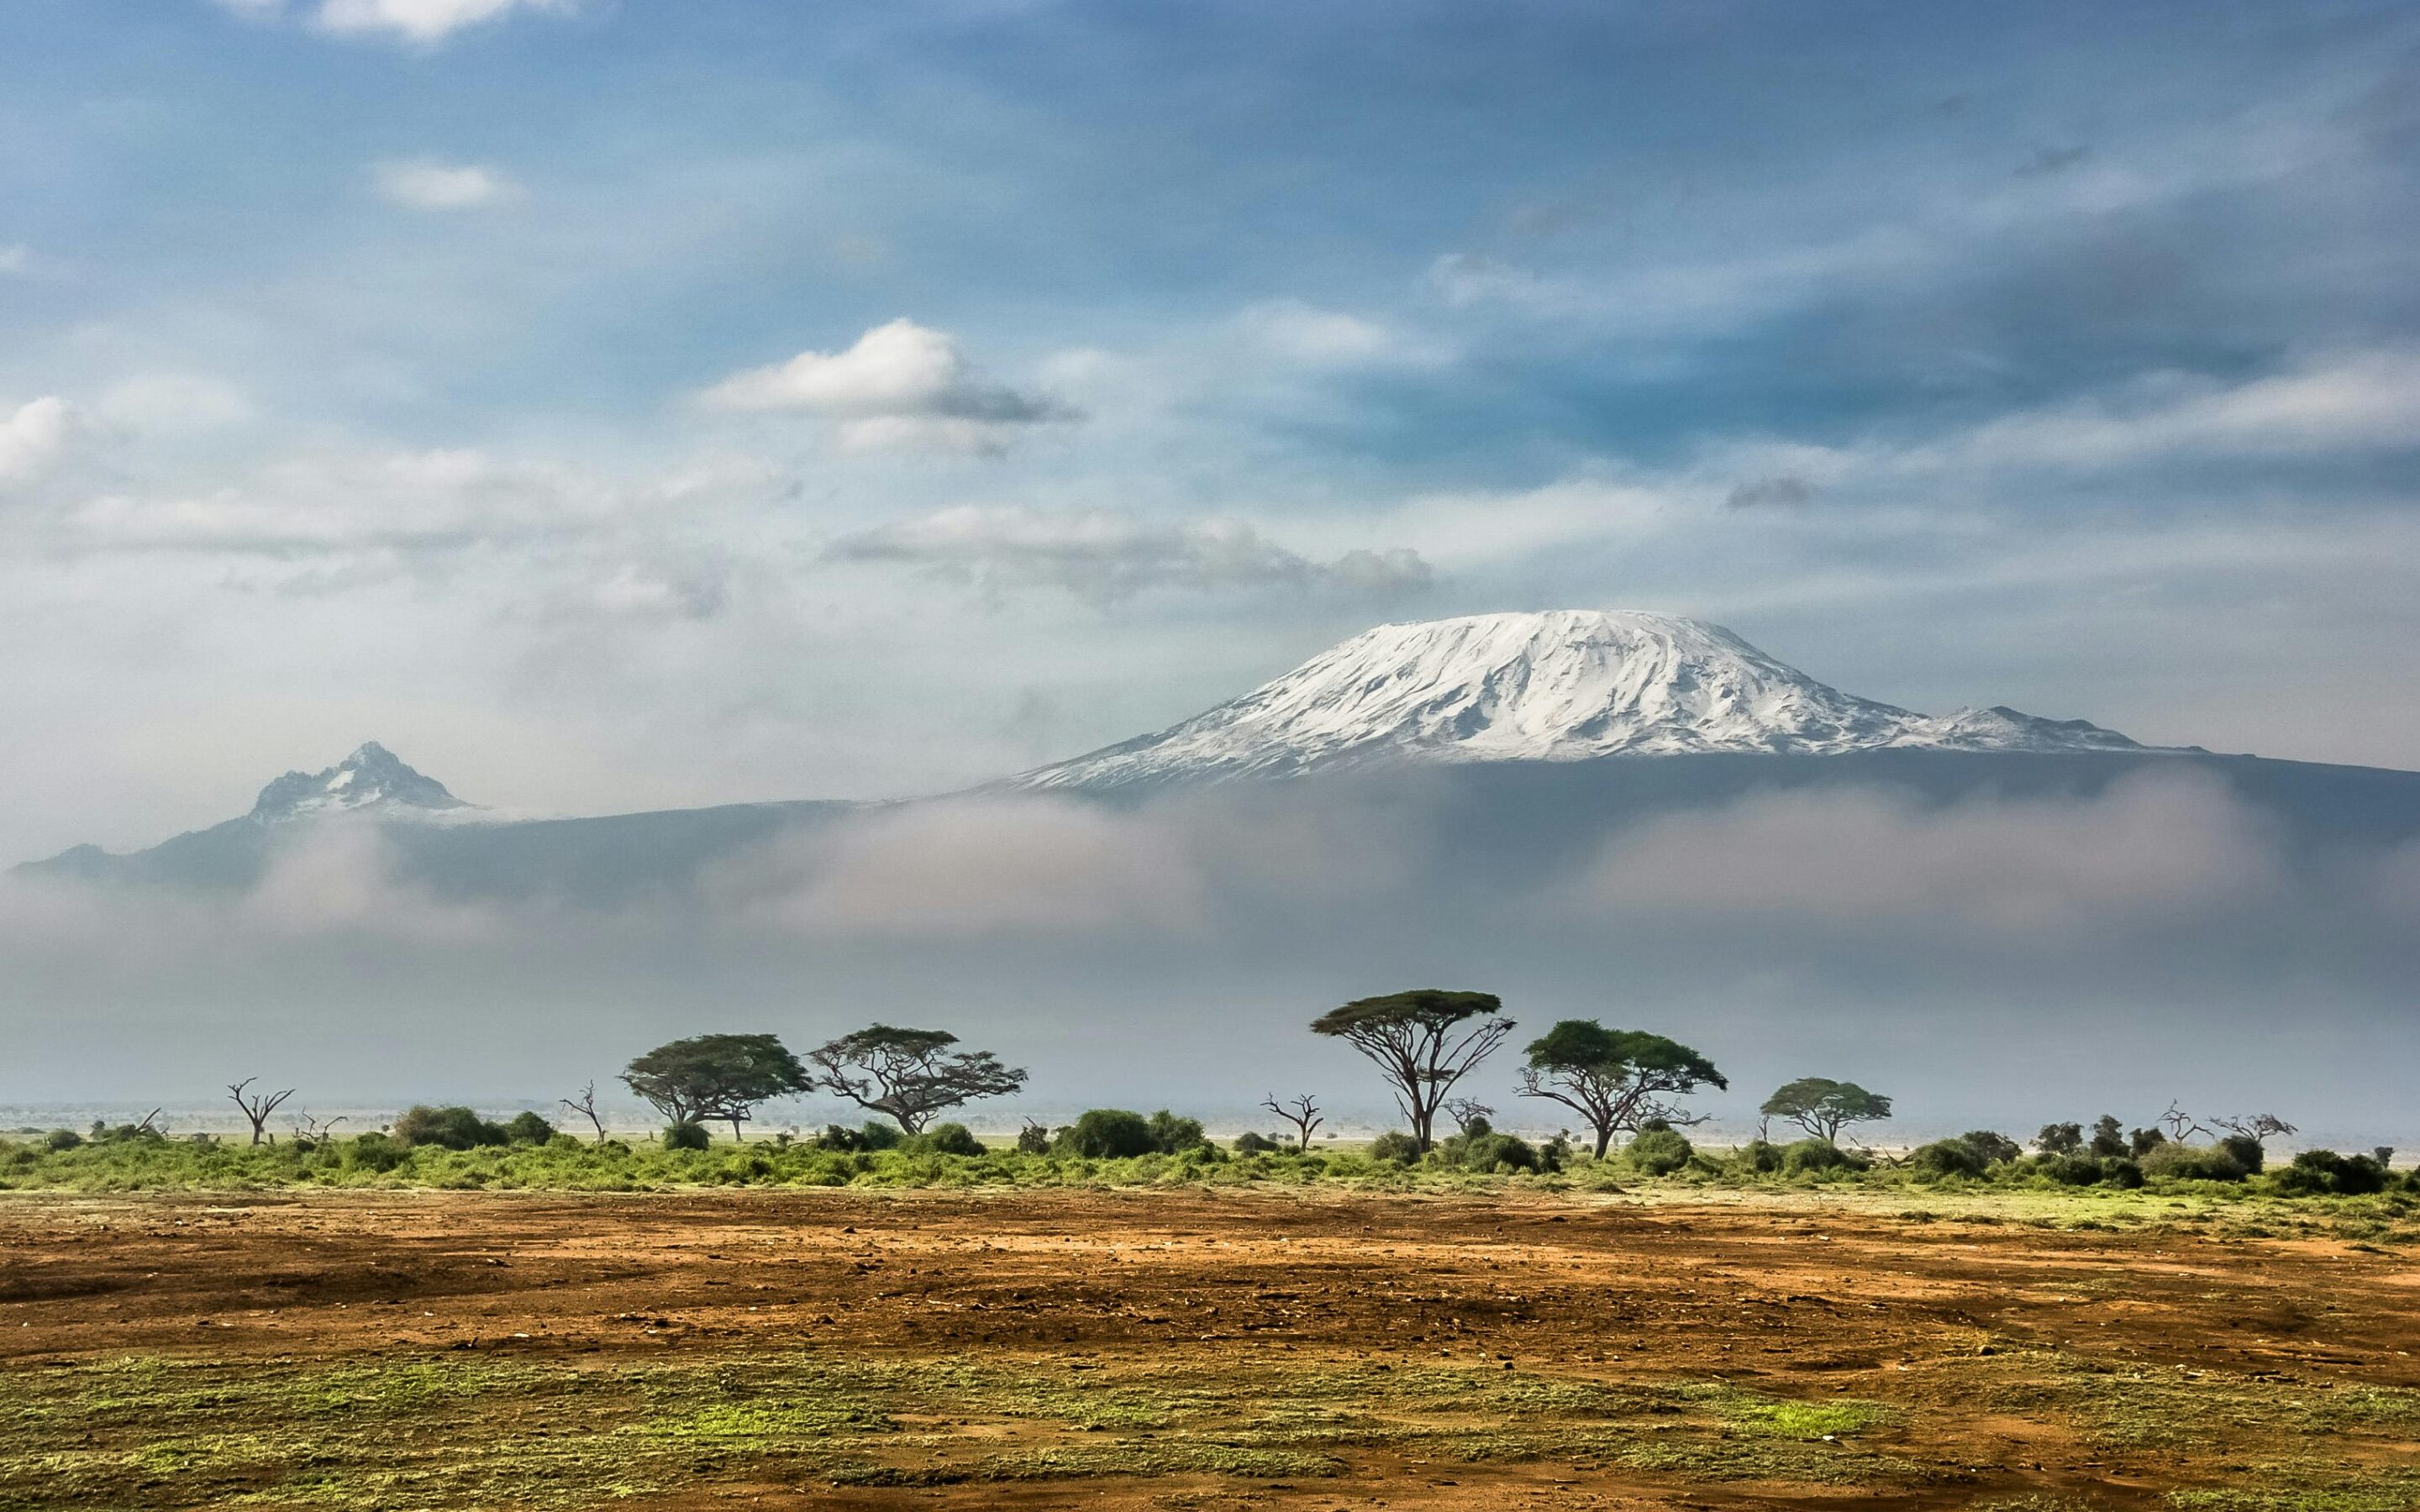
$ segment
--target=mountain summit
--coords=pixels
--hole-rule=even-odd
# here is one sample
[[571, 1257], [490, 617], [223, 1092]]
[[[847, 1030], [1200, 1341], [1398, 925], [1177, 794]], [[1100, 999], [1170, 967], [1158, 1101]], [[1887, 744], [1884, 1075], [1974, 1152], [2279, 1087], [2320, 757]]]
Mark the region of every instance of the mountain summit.
[[374, 812], [385, 817], [403, 817], [470, 809], [440, 782], [413, 769], [376, 741], [364, 744], [336, 765], [313, 774], [291, 770], [263, 787], [248, 818], [256, 823], [273, 824], [339, 813]]
[[2051, 721], [2000, 707], [1931, 717], [1840, 692], [1771, 657], [1720, 625], [1643, 611], [1558, 610], [1482, 615], [1377, 627], [1335, 646], [1275, 681], [1171, 728], [1023, 775], [1013, 787], [1100, 789], [1201, 777], [1278, 775], [1395, 758], [1435, 762], [1557, 761], [1731, 752], [1827, 754], [1886, 748], [2048, 752], [2142, 750], [2133, 740], [2083, 721]]

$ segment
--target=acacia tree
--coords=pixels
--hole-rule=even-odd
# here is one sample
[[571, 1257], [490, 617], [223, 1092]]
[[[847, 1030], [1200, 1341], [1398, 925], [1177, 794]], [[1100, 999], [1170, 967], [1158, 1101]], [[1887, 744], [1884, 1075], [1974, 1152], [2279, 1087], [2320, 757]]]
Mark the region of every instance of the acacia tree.
[[1813, 1137], [1837, 1145], [1839, 1130], [1854, 1123], [1887, 1119], [1891, 1114], [1891, 1098], [1869, 1091], [1855, 1084], [1808, 1076], [1792, 1081], [1776, 1089], [1761, 1107], [1763, 1114], [1790, 1119]]
[[712, 1034], [672, 1041], [631, 1060], [620, 1079], [676, 1127], [696, 1124], [708, 1118], [730, 1121], [736, 1141], [740, 1137], [740, 1124], [761, 1102], [805, 1090], [809, 1084], [806, 1071], [776, 1036], [766, 1034]]
[[246, 1091], [256, 1078], [249, 1077], [239, 1083], [229, 1085], [230, 1095], [251, 1125], [251, 1143], [256, 1147], [266, 1140], [273, 1144], [273, 1136], [265, 1135], [265, 1127], [268, 1119], [278, 1107], [294, 1094], [294, 1088], [271, 1093], [250, 1094]]
[[1668, 1038], [1642, 1031], [1606, 1029], [1594, 1020], [1562, 1020], [1527, 1048], [1528, 1061], [1518, 1087], [1520, 1095], [1553, 1100], [1577, 1112], [1595, 1134], [1595, 1158], [1604, 1159], [1616, 1131], [1635, 1133], [1649, 1118], [1681, 1125], [1703, 1120], [1686, 1115], [1671, 1099], [1708, 1084], [1727, 1090], [1729, 1082], [1703, 1055]]
[[1356, 1000], [1326, 1012], [1311, 1024], [1312, 1032], [1343, 1040], [1377, 1065], [1391, 1088], [1420, 1151], [1432, 1149], [1435, 1116], [1455, 1085], [1490, 1054], [1516, 1026], [1501, 1015], [1501, 1000], [1492, 994], [1425, 989]]
[[1307, 1153], [1311, 1136], [1324, 1120], [1314, 1098], [1308, 1094], [1296, 1097], [1287, 1103], [1280, 1104], [1272, 1093], [1261, 1105], [1278, 1118], [1293, 1124], [1297, 1132], [1296, 1149], [1298, 1153]]
[[814, 1087], [892, 1118], [910, 1135], [921, 1134], [934, 1115], [973, 1100], [1014, 1092], [1028, 1080], [1025, 1070], [1002, 1066], [993, 1052], [950, 1052], [958, 1039], [946, 1031], [903, 1028], [877, 1024], [829, 1042], [810, 1053]]

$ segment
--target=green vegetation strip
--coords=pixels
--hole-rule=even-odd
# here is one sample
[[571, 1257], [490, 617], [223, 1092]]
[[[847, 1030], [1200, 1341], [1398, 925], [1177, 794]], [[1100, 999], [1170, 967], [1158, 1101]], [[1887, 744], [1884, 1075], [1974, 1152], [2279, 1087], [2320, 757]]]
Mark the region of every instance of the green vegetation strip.
[[1368, 1451], [1440, 1463], [1547, 1459], [1633, 1468], [1686, 1481], [1768, 1480], [1850, 1486], [1899, 1486], [1923, 1478], [1922, 1467], [1854, 1442], [1891, 1415], [1869, 1403], [1789, 1403], [1712, 1381], [1618, 1387], [1481, 1366], [1280, 1370], [1090, 1370], [1072, 1361], [877, 1360], [811, 1350], [761, 1359], [628, 1368], [455, 1360], [309, 1365], [274, 1362], [226, 1365], [140, 1357], [87, 1365], [19, 1368], [0, 1378], [0, 1506], [11, 1508], [227, 1504], [407, 1508], [496, 1504], [561, 1508], [706, 1483], [889, 1485], [1191, 1475], [1291, 1479], [1336, 1475]]

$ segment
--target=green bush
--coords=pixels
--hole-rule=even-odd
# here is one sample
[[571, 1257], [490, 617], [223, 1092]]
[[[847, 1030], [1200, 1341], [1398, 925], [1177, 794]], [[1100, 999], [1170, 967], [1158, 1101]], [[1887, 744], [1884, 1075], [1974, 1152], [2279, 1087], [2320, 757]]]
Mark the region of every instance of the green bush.
[[1636, 1169], [1652, 1176], [1668, 1175], [1685, 1166], [1695, 1152], [1689, 1139], [1668, 1125], [1663, 1127], [1642, 1129], [1622, 1150], [1623, 1159]]
[[1055, 1144], [1059, 1152], [1092, 1159], [1129, 1158], [1157, 1151], [1158, 1148], [1151, 1120], [1135, 1112], [1120, 1109], [1090, 1109], [1078, 1117], [1075, 1123], [1060, 1133]]
[[536, 1112], [525, 1110], [518, 1114], [504, 1126], [509, 1140], [514, 1144], [545, 1145], [555, 1136], [556, 1131], [553, 1125]]
[[1048, 1129], [1039, 1122], [1028, 1121], [1019, 1129], [1016, 1148], [1020, 1154], [1034, 1155], [1047, 1154], [1051, 1147], [1052, 1136]]
[[1960, 1135], [1959, 1140], [1974, 1150], [1982, 1160], [1985, 1165], [2012, 1163], [2024, 1156], [2023, 1147], [2012, 1137], [1989, 1130], [1974, 1130]]
[[2029, 1164], [2034, 1172], [2060, 1184], [2079, 1186], [2098, 1183], [2102, 1177], [2102, 1164], [2098, 1159], [2085, 1154], [2071, 1152], [2035, 1157]]
[[1153, 1148], [1162, 1153], [1174, 1155], [1207, 1145], [1202, 1124], [1198, 1119], [1174, 1116], [1166, 1108], [1154, 1113], [1148, 1121]]
[[2100, 1161], [2102, 1184], [2127, 1189], [2140, 1188], [2145, 1182], [2145, 1172], [2140, 1164], [2130, 1156], [2105, 1156]]
[[1495, 1133], [1481, 1120], [1474, 1119], [1471, 1132], [1453, 1135], [1440, 1142], [1436, 1154], [1448, 1165], [1481, 1174], [1514, 1171], [1534, 1171], [1539, 1165], [1538, 1154], [1528, 1143], [1513, 1135]]
[[1790, 1175], [1815, 1174], [1852, 1169], [1860, 1170], [1868, 1168], [1870, 1163], [1861, 1157], [1840, 1149], [1829, 1141], [1811, 1137], [1792, 1143], [1782, 1149], [1782, 1171]]
[[508, 1144], [511, 1138], [504, 1126], [481, 1119], [473, 1110], [463, 1106], [433, 1107], [416, 1104], [396, 1119], [389, 1132], [390, 1136], [405, 1146], [428, 1145], [457, 1150]]
[[76, 1149], [85, 1142], [83, 1136], [69, 1129], [61, 1128], [50, 1131], [44, 1138], [43, 1143], [46, 1149], [54, 1152]]
[[1917, 1148], [1910, 1158], [1911, 1168], [1919, 1176], [1933, 1180], [1954, 1177], [1980, 1178], [1990, 1163], [1965, 1137], [1932, 1142]]
[[947, 1122], [934, 1127], [909, 1142], [906, 1148], [909, 1152], [958, 1156], [981, 1156], [986, 1152], [985, 1146], [962, 1123]]
[[390, 1172], [402, 1165], [409, 1157], [409, 1150], [383, 1134], [365, 1133], [339, 1145], [339, 1163], [346, 1167], [376, 1173]]
[[2265, 1164], [2265, 1149], [2260, 1140], [2248, 1134], [2231, 1134], [2221, 1137], [2216, 1146], [2229, 1154], [2247, 1176], [2261, 1174]]
[[1372, 1143], [1368, 1154], [1373, 1161], [1407, 1165], [1419, 1160], [1422, 1153], [1418, 1142], [1410, 1134], [1398, 1131], [1390, 1131], [1380, 1135]]
[[2351, 1196], [2374, 1195], [2385, 1190], [2389, 1173], [2370, 1155], [2347, 1156], [2332, 1150], [2317, 1149], [2299, 1152], [2288, 1165], [2275, 1172], [2272, 1181], [2279, 1193], [2290, 1196], [2335, 1195]]
[[1749, 1171], [1759, 1174], [1772, 1174], [1781, 1172], [1784, 1163], [1783, 1149], [1768, 1140], [1760, 1138], [1751, 1141], [1737, 1151], [1735, 1157], [1738, 1163]]
[[667, 1127], [662, 1135], [662, 1144], [666, 1149], [701, 1151], [709, 1149], [711, 1142], [709, 1133], [701, 1125], [694, 1123], [678, 1123]]
[[1280, 1152], [1287, 1147], [1275, 1139], [1247, 1130], [1233, 1141], [1233, 1149], [1236, 1154], [1246, 1156]]
[[2170, 1141], [2152, 1148], [2140, 1160], [2146, 1176], [2165, 1179], [2242, 1181], [2249, 1172], [2224, 1145], [2199, 1147]]

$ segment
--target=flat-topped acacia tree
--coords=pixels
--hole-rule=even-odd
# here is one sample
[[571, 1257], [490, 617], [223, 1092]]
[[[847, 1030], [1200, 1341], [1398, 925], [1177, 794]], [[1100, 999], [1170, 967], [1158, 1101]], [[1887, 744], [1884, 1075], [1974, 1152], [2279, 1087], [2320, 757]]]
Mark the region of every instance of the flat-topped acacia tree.
[[957, 1037], [945, 1031], [896, 1027], [877, 1024], [829, 1042], [809, 1053], [815, 1086], [872, 1111], [890, 1116], [910, 1135], [921, 1134], [935, 1115], [973, 1100], [1015, 1092], [1028, 1080], [1025, 1070], [1002, 1066], [993, 1052], [952, 1052]]
[[1492, 1053], [1516, 1025], [1501, 1015], [1501, 1000], [1493, 994], [1424, 989], [1356, 1000], [1324, 1013], [1310, 1026], [1315, 1033], [1343, 1040], [1379, 1067], [1411, 1127], [1411, 1134], [1423, 1153], [1433, 1147], [1435, 1117], [1454, 1085]]
[[659, 1110], [675, 1128], [695, 1125], [709, 1118], [730, 1121], [737, 1141], [740, 1124], [761, 1102], [806, 1090], [807, 1072], [776, 1036], [766, 1034], [711, 1034], [668, 1042], [632, 1060], [620, 1077], [635, 1093]]
[[1871, 1092], [1856, 1084], [1818, 1077], [1805, 1077], [1783, 1085], [1767, 1099], [1759, 1111], [1768, 1117], [1780, 1116], [1799, 1124], [1809, 1135], [1836, 1145], [1840, 1129], [1854, 1123], [1888, 1119], [1893, 1109], [1891, 1097]]
[[1604, 1159], [1616, 1131], [1637, 1132], [1642, 1122], [1656, 1117], [1674, 1123], [1693, 1121], [1670, 1100], [1708, 1084], [1727, 1090], [1729, 1083], [1709, 1059], [1697, 1051], [1666, 1037], [1643, 1031], [1607, 1029], [1594, 1020], [1562, 1020], [1527, 1048], [1528, 1060], [1518, 1088], [1521, 1095], [1553, 1100], [1579, 1113], [1594, 1134], [1596, 1158]]

